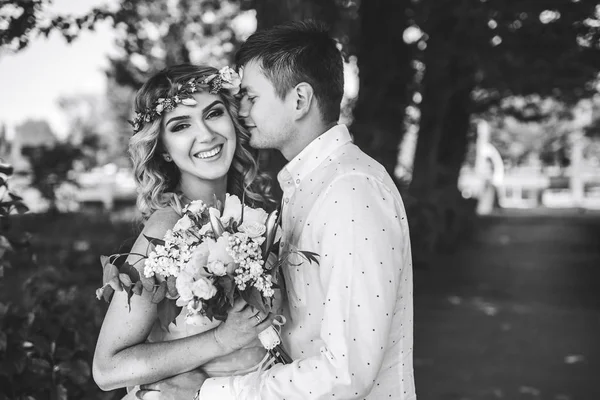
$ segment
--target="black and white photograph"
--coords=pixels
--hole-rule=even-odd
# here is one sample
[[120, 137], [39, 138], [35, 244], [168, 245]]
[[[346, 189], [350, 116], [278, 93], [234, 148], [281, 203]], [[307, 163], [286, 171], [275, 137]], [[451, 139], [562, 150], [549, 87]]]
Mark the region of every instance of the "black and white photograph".
[[0, 400], [598, 400], [600, 369], [600, 4], [585, 0], [0, 0]]

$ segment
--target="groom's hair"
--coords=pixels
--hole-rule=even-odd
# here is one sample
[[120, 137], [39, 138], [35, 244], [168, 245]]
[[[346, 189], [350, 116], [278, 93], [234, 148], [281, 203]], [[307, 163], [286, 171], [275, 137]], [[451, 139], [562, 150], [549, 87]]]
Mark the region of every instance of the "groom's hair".
[[274, 86], [278, 96], [283, 99], [289, 90], [301, 82], [309, 83], [312, 87], [320, 108], [322, 117], [325, 122], [337, 122], [340, 114], [340, 104], [342, 99], [344, 82], [342, 57], [335, 40], [329, 36], [327, 27], [322, 23], [310, 20], [285, 23], [266, 30], [258, 31], [249, 37], [236, 54], [236, 64], [238, 68], [243, 66], [251, 61], [256, 61], [261, 67], [264, 74]]

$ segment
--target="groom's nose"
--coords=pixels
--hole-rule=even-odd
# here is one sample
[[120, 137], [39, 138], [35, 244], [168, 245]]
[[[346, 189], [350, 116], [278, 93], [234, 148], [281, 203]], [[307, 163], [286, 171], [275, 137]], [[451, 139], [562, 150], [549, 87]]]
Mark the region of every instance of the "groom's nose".
[[243, 119], [248, 118], [249, 114], [251, 103], [249, 100], [247, 95], [244, 95], [240, 101], [239, 117]]

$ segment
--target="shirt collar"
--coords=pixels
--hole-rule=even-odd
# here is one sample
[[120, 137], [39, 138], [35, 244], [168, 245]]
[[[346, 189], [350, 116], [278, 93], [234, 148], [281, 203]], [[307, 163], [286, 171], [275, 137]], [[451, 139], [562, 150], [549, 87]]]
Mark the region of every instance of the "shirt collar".
[[313, 171], [329, 156], [336, 150], [345, 144], [352, 141], [352, 139], [346, 125], [340, 124], [333, 127], [319, 136], [310, 143], [280, 171], [277, 177], [282, 188], [293, 183], [298, 188], [303, 179]]

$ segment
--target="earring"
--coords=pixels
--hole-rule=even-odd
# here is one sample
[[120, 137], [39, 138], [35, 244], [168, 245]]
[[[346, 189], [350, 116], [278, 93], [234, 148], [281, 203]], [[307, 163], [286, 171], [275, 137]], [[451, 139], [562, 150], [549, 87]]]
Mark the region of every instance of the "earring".
[[168, 162], [171, 162], [172, 160], [171, 156], [168, 154], [163, 154], [164, 160]]

